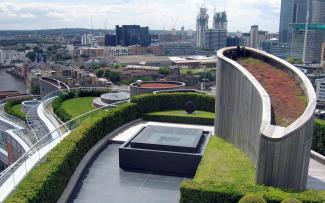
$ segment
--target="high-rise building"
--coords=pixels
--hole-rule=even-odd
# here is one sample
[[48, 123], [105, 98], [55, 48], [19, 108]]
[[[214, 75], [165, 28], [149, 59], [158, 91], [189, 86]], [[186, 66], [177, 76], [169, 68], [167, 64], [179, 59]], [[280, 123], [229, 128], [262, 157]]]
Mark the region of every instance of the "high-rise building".
[[206, 36], [206, 32], [208, 28], [208, 21], [209, 17], [207, 13], [207, 9], [205, 8], [200, 8], [200, 12], [197, 17], [197, 27], [196, 31], [197, 31], [196, 45], [201, 48], [205, 48], [206, 46], [206, 41], [205, 43]]
[[117, 44], [116, 39], [116, 35], [110, 34], [106, 34], [105, 37], [105, 46], [116, 46]]
[[257, 25], [253, 25], [252, 27], [251, 25], [250, 38], [250, 47], [255, 48], [259, 48], [259, 34], [258, 27]]
[[318, 0], [314, 0], [312, 4], [312, 16], [311, 21], [314, 23], [325, 23], [325, 2], [322, 2]]
[[149, 46], [151, 43], [151, 38], [149, 32], [149, 28], [147, 27], [141, 27], [138, 25], [124, 25], [121, 27], [120, 28], [117, 24], [116, 29], [116, 44], [122, 46], [140, 45], [145, 46]]
[[227, 17], [226, 12], [219, 12], [214, 14], [213, 23], [213, 29], [222, 30], [227, 30]]
[[[305, 30], [306, 25], [304, 24], [294, 24], [293, 27], [293, 38], [291, 46], [292, 46], [292, 56], [296, 58], [301, 59], [306, 63], [320, 63], [321, 57], [322, 44], [325, 42], [325, 24], [313, 23], [312, 23], [308, 25], [308, 32], [306, 37], [306, 28]], [[304, 43], [306, 43], [305, 59], [304, 56], [303, 52], [304, 48]]]
[[206, 46], [204, 47], [212, 51], [218, 50], [222, 48], [226, 47], [227, 43], [227, 30], [215, 29], [208, 29], [207, 31], [206, 29], [205, 38]]
[[281, 0], [280, 26], [279, 29], [279, 39], [280, 43], [290, 43], [292, 40], [293, 29], [291, 25], [291, 24], [300, 23], [305, 23], [306, 21], [308, 4], [307, 6], [308, 1], [309, 3], [309, 10], [311, 18], [310, 18], [309, 22], [312, 22], [312, 20], [315, 16], [315, 19], [323, 18], [324, 20], [324, 13], [321, 12], [323, 4], [321, 3], [325, 3], [325, 0]]
[[226, 47], [227, 43], [227, 16], [225, 12], [214, 13], [213, 24], [213, 29], [207, 29], [205, 33], [205, 44], [204, 48], [206, 48], [212, 51], [218, 50], [222, 48]]

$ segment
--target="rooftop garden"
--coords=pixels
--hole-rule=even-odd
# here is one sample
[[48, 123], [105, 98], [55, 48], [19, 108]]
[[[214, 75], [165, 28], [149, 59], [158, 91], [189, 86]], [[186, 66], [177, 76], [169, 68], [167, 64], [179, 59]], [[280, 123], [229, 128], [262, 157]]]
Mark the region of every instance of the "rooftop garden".
[[[167, 94], [154, 94], [140, 95], [132, 98], [131, 103], [121, 105], [83, 123], [50, 152], [39, 165], [34, 168], [18, 186], [16, 190], [7, 198], [5, 202], [56, 202], [60, 196], [83, 156], [100, 140], [106, 135], [122, 125], [138, 118], [144, 117], [147, 114], [162, 114], [173, 115], [184, 114], [183, 110], [176, 109], [185, 109], [185, 103], [190, 100], [194, 102], [199, 116], [204, 117], [211, 117], [210, 111], [213, 115], [215, 105], [213, 97], [204, 94], [194, 93], [169, 93]], [[188, 180], [182, 183], [181, 189], [181, 202], [191, 203], [206, 202], [238, 202], [240, 198], [248, 194], [256, 194], [264, 198], [268, 202], [280, 202], [285, 199], [293, 197], [305, 202], [318, 202], [320, 203], [325, 201], [325, 191], [308, 190], [301, 192], [281, 190], [277, 188], [255, 185], [255, 169], [253, 164], [245, 154], [231, 144], [213, 135], [210, 140], [196, 174], [193, 180]], [[83, 95], [92, 96], [88, 94], [78, 92], [65, 97], [70, 98]]]
[[[195, 176], [193, 180], [187, 180], [182, 183], [181, 188], [181, 198], [180, 202], [185, 203], [210, 202], [226, 202], [233, 203], [237, 202], [246, 195], [257, 195], [266, 200], [266, 202], [278, 203], [291, 198], [295, 198], [303, 202], [318, 202], [320, 203], [325, 201], [325, 191], [310, 190], [300, 191], [286, 190], [278, 188], [264, 186], [255, 184], [255, 176], [256, 171], [252, 162], [244, 153], [231, 144], [220, 138], [213, 136], [210, 139]], [[248, 201], [252, 203], [256, 201]]]
[[247, 69], [259, 82], [270, 96], [271, 103], [272, 109], [272, 124], [284, 127], [287, 127], [303, 114], [307, 104], [307, 99], [303, 91], [300, 87], [299, 84], [292, 75], [262, 60], [249, 57], [244, 58], [240, 58], [236, 61]]

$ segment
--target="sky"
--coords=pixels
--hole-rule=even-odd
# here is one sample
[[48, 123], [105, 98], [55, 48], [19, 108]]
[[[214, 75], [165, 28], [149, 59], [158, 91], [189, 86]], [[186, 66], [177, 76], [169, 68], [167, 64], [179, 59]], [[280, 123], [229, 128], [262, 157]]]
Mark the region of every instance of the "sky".
[[138, 24], [142, 26], [149, 26], [150, 29], [164, 29], [169, 30], [173, 28], [179, 29], [183, 26], [187, 29], [195, 30], [196, 24], [196, 16], [203, 5], [208, 8], [209, 20], [209, 27], [212, 27], [212, 17], [214, 11], [226, 11], [228, 16], [228, 30], [245, 32], [249, 31], [251, 25], [259, 25], [260, 29], [272, 32], [277, 32], [279, 25], [280, 8], [281, 0], [0, 0], [0, 30], [44, 29], [67, 28], [106, 28], [113, 29], [115, 25], [130, 24]]

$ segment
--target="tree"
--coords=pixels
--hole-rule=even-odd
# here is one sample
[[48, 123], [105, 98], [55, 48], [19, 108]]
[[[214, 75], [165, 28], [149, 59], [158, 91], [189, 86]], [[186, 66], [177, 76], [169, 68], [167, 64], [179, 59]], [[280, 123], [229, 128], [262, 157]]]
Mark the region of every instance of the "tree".
[[203, 73], [200, 73], [199, 78], [200, 81], [203, 81], [204, 78], [209, 80], [210, 81], [214, 81], [215, 79], [212, 73], [210, 72], [205, 73], [207, 74]]
[[39, 53], [44, 53], [44, 51], [38, 47], [34, 47], [33, 50], [34, 52]]
[[158, 69], [158, 73], [164, 75], [170, 75], [170, 73], [171, 73], [169, 68], [165, 67], [161, 67]]
[[294, 57], [288, 57], [287, 60], [289, 63], [294, 64], [303, 64], [303, 61], [300, 59], [298, 59]]
[[116, 83], [114, 82], [119, 82], [121, 80], [121, 76], [120, 73], [116, 72], [110, 72], [109, 74], [109, 78], [112, 82]]
[[28, 52], [25, 56], [32, 61], [35, 61], [36, 56], [36, 52], [32, 51]]

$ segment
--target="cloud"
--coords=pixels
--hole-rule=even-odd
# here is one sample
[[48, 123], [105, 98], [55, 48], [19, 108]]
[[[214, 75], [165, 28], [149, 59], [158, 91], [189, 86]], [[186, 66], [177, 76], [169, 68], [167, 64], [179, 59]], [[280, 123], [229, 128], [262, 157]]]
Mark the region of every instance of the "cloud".
[[[195, 29], [196, 17], [200, 7], [204, 4], [204, 0], [91, 0], [58, 0], [54, 1], [46, 0], [0, 0], [0, 19], [1, 29], [38, 29], [68, 27], [91, 27], [91, 17], [93, 17], [93, 26], [96, 28], [103, 28], [106, 23], [110, 28], [114, 28], [118, 24], [139, 24], [144, 26], [148, 26], [152, 29], [170, 29], [173, 27], [179, 28], [184, 25], [186, 29]], [[214, 7], [218, 11], [226, 9], [229, 20], [228, 26], [231, 31], [241, 30], [247, 32], [252, 24], [259, 24], [261, 28], [272, 31], [277, 31], [278, 27], [279, 16], [280, 0], [221, 0], [217, 1], [211, 0], [206, 0], [205, 6], [209, 9], [210, 21], [211, 26]], [[35, 23], [35, 16], [40, 20]]]

